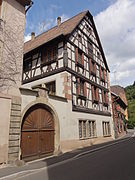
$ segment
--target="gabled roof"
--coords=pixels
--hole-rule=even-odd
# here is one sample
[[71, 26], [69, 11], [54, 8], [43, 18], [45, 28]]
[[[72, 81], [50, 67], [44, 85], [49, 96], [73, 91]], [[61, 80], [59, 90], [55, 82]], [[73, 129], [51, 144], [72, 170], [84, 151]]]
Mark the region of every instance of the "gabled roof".
[[26, 53], [38, 47], [39, 46], [40, 46], [57, 37], [61, 35], [65, 35], [63, 36], [70, 34], [75, 28], [86, 14], [89, 11], [84, 11], [68, 20], [62, 23], [61, 24], [60, 26], [56, 26], [45, 32], [36, 37], [35, 38], [35, 39], [31, 41], [31, 40], [25, 43], [24, 46], [24, 53]]
[[125, 93], [124, 88], [118, 85], [115, 85], [110, 87], [112, 92], [119, 96], [123, 101], [126, 105], [128, 105]]
[[32, 40], [29, 41], [24, 44], [24, 54], [25, 54], [31, 51], [48, 42], [58, 37], [63, 35], [64, 36], [71, 34], [80, 23], [86, 15], [87, 14], [90, 18], [93, 25], [94, 31], [100, 48], [104, 61], [106, 67], [109, 72], [109, 69], [104, 53], [100, 40], [98, 35], [94, 21], [92, 16], [88, 10], [83, 12], [82, 12], [62, 23], [58, 26], [56, 26], [41, 34], [37, 36]]

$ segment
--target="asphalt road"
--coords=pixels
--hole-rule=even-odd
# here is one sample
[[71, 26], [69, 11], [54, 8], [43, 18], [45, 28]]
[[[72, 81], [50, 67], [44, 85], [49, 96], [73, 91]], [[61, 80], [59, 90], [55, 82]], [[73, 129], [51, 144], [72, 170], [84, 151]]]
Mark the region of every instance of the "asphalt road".
[[40, 169], [36, 170], [30, 174], [25, 173], [23, 176], [14, 178], [14, 179], [27, 180], [135, 180], [135, 137], [133, 137], [128, 140], [118, 143], [112, 146], [107, 147], [91, 153], [88, 153], [84, 155], [78, 157], [63, 161], [59, 163], [55, 163], [54, 165], [50, 165], [48, 168], [44, 167]]

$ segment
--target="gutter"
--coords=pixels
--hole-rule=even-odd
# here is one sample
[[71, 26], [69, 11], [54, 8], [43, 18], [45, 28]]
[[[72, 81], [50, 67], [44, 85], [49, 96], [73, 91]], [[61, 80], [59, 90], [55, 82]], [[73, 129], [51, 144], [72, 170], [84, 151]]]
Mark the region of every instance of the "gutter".
[[33, 1], [31, 1], [29, 6], [26, 8], [25, 13], [25, 15], [32, 6], [34, 4]]

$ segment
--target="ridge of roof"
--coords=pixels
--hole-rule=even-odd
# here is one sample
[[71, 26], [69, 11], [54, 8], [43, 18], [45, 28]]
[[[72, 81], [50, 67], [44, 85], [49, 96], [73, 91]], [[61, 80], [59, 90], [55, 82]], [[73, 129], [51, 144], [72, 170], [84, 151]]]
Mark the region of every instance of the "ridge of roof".
[[[63, 34], [64, 35], [66, 35], [70, 33], [74, 29], [75, 29], [76, 26], [89, 11], [87, 10], [82, 12], [81, 12], [78, 14], [65, 21], [61, 23], [59, 27], [57, 25], [46, 31], [42, 33], [37, 36], [36, 36], [34, 40], [30, 40], [24, 43], [24, 54], [38, 47], [39, 46], [44, 44], [48, 42], [48, 41], [53, 39]], [[72, 22], [73, 20], [74, 22], [74, 23]], [[37, 40], [37, 44], [36, 42]]]

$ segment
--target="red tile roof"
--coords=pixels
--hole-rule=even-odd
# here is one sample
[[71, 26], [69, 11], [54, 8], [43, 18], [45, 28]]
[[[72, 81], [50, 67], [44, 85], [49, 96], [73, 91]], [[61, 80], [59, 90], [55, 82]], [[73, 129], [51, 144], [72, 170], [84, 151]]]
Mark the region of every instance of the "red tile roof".
[[34, 38], [36, 39], [32, 40], [31, 40], [25, 43], [24, 46], [24, 54], [40, 46], [57, 37], [61, 35], [67, 35], [71, 33], [83, 18], [87, 13], [89, 11], [85, 11], [83, 12], [82, 12], [68, 20], [60, 24], [60, 26], [56, 26], [45, 32], [41, 34]]

